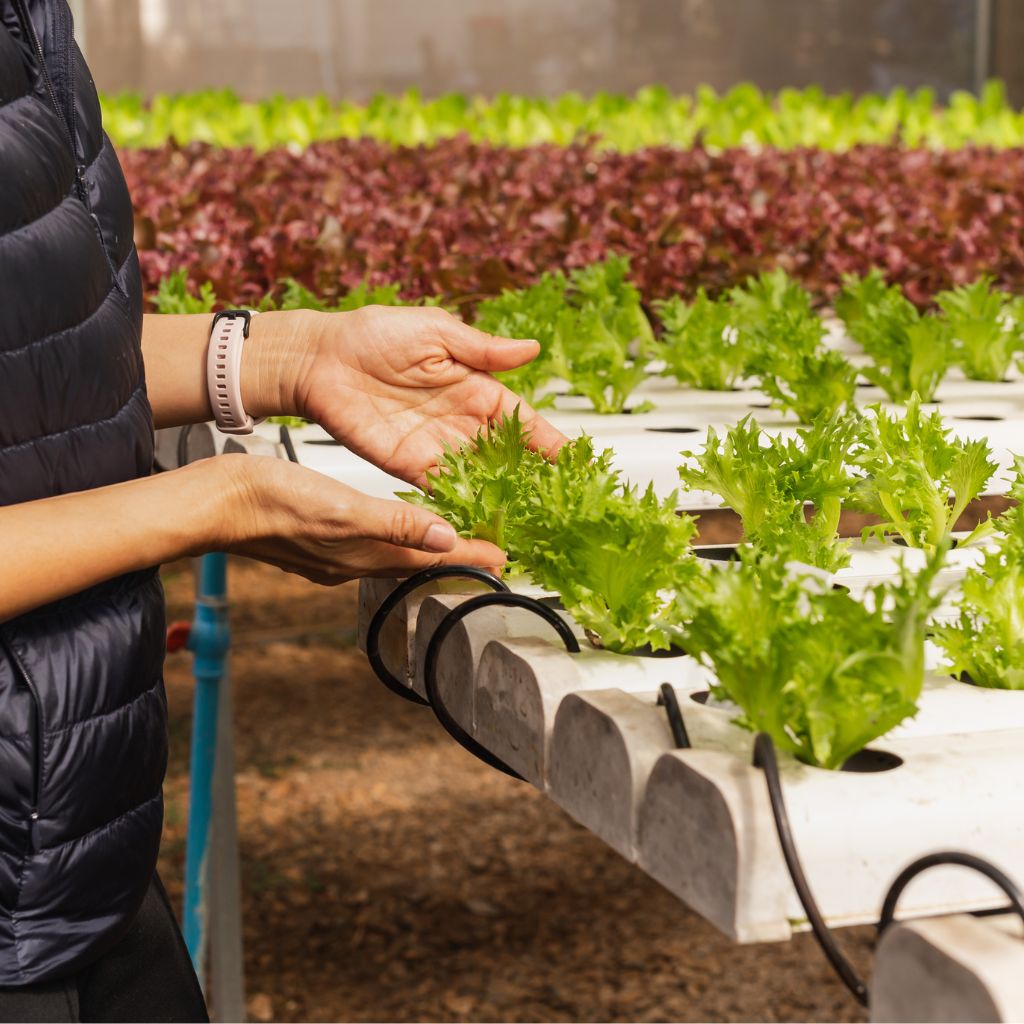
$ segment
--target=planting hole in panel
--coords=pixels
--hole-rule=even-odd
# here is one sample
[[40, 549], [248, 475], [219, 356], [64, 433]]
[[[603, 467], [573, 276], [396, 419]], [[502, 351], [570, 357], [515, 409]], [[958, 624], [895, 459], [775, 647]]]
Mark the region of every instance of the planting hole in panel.
[[860, 773], [878, 773], [892, 770], [899, 767], [904, 763], [902, 758], [891, 752], [869, 748], [865, 748], [846, 760], [840, 770], [845, 772]]
[[716, 561], [736, 561], [739, 557], [737, 547], [733, 545], [709, 545], [705, 546], [694, 546], [693, 550], [696, 556], [704, 559]]
[[[556, 404], [552, 411], [561, 414], [583, 414], [601, 416], [591, 405], [561, 404]], [[623, 409], [615, 415], [644, 415], [652, 411], [651, 406], [641, 407], [631, 406]], [[576, 399], [582, 397], [577, 395], [568, 395], [567, 397]]]
[[537, 598], [538, 603], [542, 604], [551, 609], [557, 611], [564, 611], [565, 609], [564, 605], [559, 596], [555, 595], [542, 596], [544, 597]]
[[[886, 772], [899, 767], [904, 763], [902, 758], [890, 752], [871, 748], [864, 748], [846, 760], [839, 770], [845, 772], [866, 774]], [[709, 690], [704, 690], [689, 694], [689, 699], [697, 704], [727, 713], [734, 713], [739, 709], [730, 704], [723, 705], [721, 701], [714, 700]]]
[[698, 428], [686, 426], [678, 427], [648, 427], [643, 429], [649, 432], [655, 432], [674, 433], [685, 434], [698, 432]]
[[[886, 534], [887, 543], [891, 543], [897, 546], [907, 548], [911, 547], [903, 536], [893, 534]], [[952, 537], [950, 545], [950, 550], [957, 549], [959, 542], [958, 538]]]
[[711, 694], [710, 690], [702, 690], [689, 695], [690, 700], [702, 706], [708, 707], [718, 712], [734, 715], [740, 711], [739, 707], [727, 699], [720, 698], [716, 698]]
[[1005, 420], [1003, 416], [990, 414], [975, 414], [973, 415], [963, 415], [953, 417], [959, 421], [973, 421], [996, 422]]
[[687, 652], [681, 647], [677, 645], [672, 645], [668, 650], [654, 650], [647, 644], [626, 653], [626, 656], [641, 657], [663, 659], [675, 658], [685, 656]]
[[340, 442], [334, 439], [310, 439], [303, 442], [305, 444], [311, 445], [334, 446], [342, 446]]

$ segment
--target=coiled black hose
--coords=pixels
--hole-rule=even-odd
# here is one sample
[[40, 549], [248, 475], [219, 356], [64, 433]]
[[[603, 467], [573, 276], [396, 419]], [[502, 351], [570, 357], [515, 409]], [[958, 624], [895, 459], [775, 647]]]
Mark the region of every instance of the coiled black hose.
[[451, 715], [441, 696], [437, 680], [437, 665], [442, 645], [455, 626], [468, 615], [481, 608], [499, 606], [519, 608], [530, 611], [542, 618], [555, 629], [569, 653], [579, 653], [579, 643], [565, 620], [545, 604], [525, 595], [507, 592], [480, 595], [469, 599], [451, 611], [438, 626], [431, 638], [426, 651], [424, 666], [424, 683], [428, 701], [441, 725], [457, 743], [486, 764], [514, 778], [522, 780], [522, 776], [477, 741]]
[[391, 691], [406, 700], [421, 705], [428, 705], [429, 701], [421, 697], [417, 693], [394, 676], [384, 663], [380, 651], [380, 634], [389, 616], [399, 604], [420, 587], [440, 579], [461, 578], [477, 581], [497, 592], [507, 592], [508, 588], [503, 582], [487, 571], [474, 566], [449, 565], [430, 568], [415, 574], [396, 587], [383, 601], [371, 619], [366, 636], [366, 653], [371, 666], [378, 679]]

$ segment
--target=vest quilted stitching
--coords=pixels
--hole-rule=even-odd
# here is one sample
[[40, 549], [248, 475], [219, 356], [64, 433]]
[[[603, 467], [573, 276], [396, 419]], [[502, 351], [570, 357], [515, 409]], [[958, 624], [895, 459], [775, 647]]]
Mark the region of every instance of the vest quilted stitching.
[[[102, 132], [98, 101], [87, 67], [71, 37], [70, 14], [63, 0], [0, 0], [0, 505], [103, 486], [149, 474], [152, 464], [152, 417], [146, 394], [140, 343], [142, 300], [129, 197], [115, 154]], [[166, 765], [166, 708], [162, 680], [164, 617], [162, 588], [154, 570], [115, 579], [0, 625], [0, 986], [22, 985], [68, 975], [113, 945], [133, 920], [155, 867], [162, 821], [161, 787]], [[43, 48], [57, 104], [52, 103], [21, 15], [27, 13]], [[61, 117], [76, 129], [70, 141]]]

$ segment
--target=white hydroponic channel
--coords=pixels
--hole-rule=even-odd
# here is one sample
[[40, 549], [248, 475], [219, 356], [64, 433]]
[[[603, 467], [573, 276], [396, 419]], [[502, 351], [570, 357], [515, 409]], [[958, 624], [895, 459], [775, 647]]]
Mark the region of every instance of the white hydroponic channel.
[[[439, 662], [438, 681], [445, 703], [461, 726], [583, 824], [738, 942], [780, 940], [808, 927], [779, 847], [763, 774], [751, 765], [752, 735], [733, 724], [730, 710], [690, 699], [713, 683], [708, 671], [685, 656], [671, 659], [630, 657], [594, 650], [584, 642], [580, 655], [566, 653], [548, 624], [522, 610], [491, 607], [468, 616], [451, 632]], [[907, 863], [932, 851], [952, 848], [980, 855], [1018, 877], [1024, 854], [1024, 693], [982, 690], [941, 674], [937, 652], [929, 650], [930, 671], [917, 716], [872, 744], [902, 760], [898, 767], [875, 773], [827, 772], [780, 757], [785, 796], [803, 865], [826, 920], [834, 926], [876, 921], [887, 887]], [[565, 395], [545, 415], [568, 436], [589, 432], [598, 448], [611, 447], [625, 476], [641, 485], [650, 480], [662, 496], [678, 488], [679, 451], [701, 449], [710, 426], [721, 433], [750, 413], [770, 433], [793, 434], [799, 424], [768, 407], [768, 398], [752, 387], [722, 394], [681, 388], [664, 378], [651, 377], [634, 398], [654, 402], [654, 412], [600, 417]], [[999, 467], [988, 492], [1004, 492], [1014, 451], [1024, 451], [1024, 379], [995, 383], [968, 381], [952, 370], [938, 390], [936, 407], [958, 437], [988, 439]], [[424, 650], [442, 617], [477, 590], [451, 581], [418, 592], [395, 611], [382, 637], [382, 654], [394, 674], [422, 695]], [[900, 903], [901, 918], [960, 913], [1003, 905], [1004, 899], [991, 883], [959, 867], [942, 867], [913, 882]], [[300, 462], [372, 494], [385, 497], [409, 488], [336, 444], [317, 426], [292, 431]], [[853, 545], [854, 562], [837, 577], [854, 592], [892, 574], [897, 559], [921, 554], [879, 544]], [[679, 695], [693, 748], [677, 750], [656, 693], [662, 682], [671, 682]], [[360, 642], [371, 616], [397, 581], [365, 580], [360, 591]], [[944, 581], [952, 583], [980, 558], [978, 550], [952, 551]], [[695, 512], [719, 506], [716, 495], [683, 492], [680, 507]], [[857, 363], [864, 358], [834, 325], [828, 340]], [[879, 388], [859, 387], [859, 404], [886, 403]], [[276, 442], [277, 428], [262, 426], [262, 437]]]

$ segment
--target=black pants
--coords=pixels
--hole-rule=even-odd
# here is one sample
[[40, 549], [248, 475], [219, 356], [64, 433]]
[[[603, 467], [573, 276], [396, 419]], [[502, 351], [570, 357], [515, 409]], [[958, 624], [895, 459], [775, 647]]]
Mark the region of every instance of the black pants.
[[159, 880], [155, 875], [138, 915], [125, 937], [100, 959], [68, 979], [18, 988], [0, 988], [0, 1022], [86, 1022], [97, 1021], [208, 1022], [204, 999], [167, 896]]

